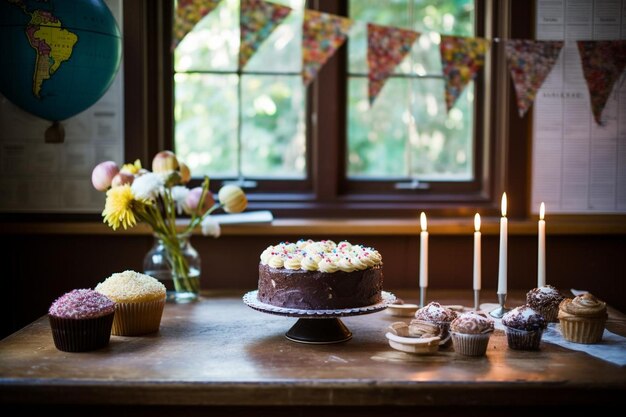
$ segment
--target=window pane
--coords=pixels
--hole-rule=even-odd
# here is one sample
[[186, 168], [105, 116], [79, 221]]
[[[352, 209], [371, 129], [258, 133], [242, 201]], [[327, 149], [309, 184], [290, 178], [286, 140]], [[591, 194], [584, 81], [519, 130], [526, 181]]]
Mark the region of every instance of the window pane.
[[[414, 44], [411, 52], [396, 69], [396, 73], [411, 73], [421, 75], [434, 72], [441, 73], [441, 67], [439, 51], [439, 33], [460, 36], [473, 36], [474, 32], [473, 18], [474, 10], [474, 0], [394, 0], [390, 1], [368, 0], [350, 0], [349, 7], [350, 17], [358, 21], [392, 26], [414, 30], [423, 34]], [[368, 69], [367, 64], [367, 24], [356, 24], [351, 31], [349, 39], [349, 72], [354, 73], [366, 73]]]
[[366, 25], [357, 25], [349, 39], [349, 69], [351, 73], [348, 96], [348, 176], [373, 179], [391, 179], [416, 177], [425, 180], [452, 180], [465, 181], [473, 179], [473, 82], [466, 90], [448, 114], [444, 108], [444, 86], [439, 48], [441, 33], [468, 36], [473, 35], [473, 0], [395, 0], [383, 2], [372, 0], [350, 0], [350, 17], [361, 21], [412, 29], [422, 33], [413, 46], [412, 51], [394, 71], [403, 78], [389, 78], [372, 107], [368, 104], [367, 95], [367, 49]]
[[296, 178], [304, 178], [306, 173], [305, 154], [305, 91], [300, 76], [250, 76], [244, 75], [242, 87], [243, 120], [242, 143], [242, 168], [244, 176], [254, 176]]
[[183, 74], [175, 74], [175, 124], [176, 152], [189, 166], [194, 176], [208, 175], [213, 176], [235, 176], [237, 171], [237, 75]]
[[191, 32], [187, 34], [177, 47], [174, 56], [174, 66], [176, 72], [207, 70], [236, 71], [238, 66], [239, 36], [239, 0], [222, 0], [218, 6], [198, 23]]

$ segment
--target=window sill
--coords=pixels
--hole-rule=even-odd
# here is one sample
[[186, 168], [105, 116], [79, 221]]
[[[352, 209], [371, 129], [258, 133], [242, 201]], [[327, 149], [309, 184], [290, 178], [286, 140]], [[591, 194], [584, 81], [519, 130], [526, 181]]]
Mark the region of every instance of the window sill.
[[[309, 237], [335, 235], [377, 235], [404, 236], [419, 235], [420, 231], [419, 219], [362, 219], [358, 220], [334, 219], [276, 219], [270, 224], [223, 225], [222, 236], [304, 236]], [[114, 231], [104, 224], [97, 222], [2, 222], [0, 226], [0, 234], [26, 235], [41, 234], [76, 235], [152, 235], [151, 229], [142, 223], [131, 229]], [[593, 217], [547, 219], [547, 233], [551, 235], [626, 235], [626, 223], [621, 216]], [[433, 235], [470, 235], [473, 231], [473, 218], [450, 218], [448, 219], [428, 219], [428, 230]], [[537, 220], [509, 220], [509, 235], [537, 235]], [[481, 232], [485, 235], [497, 235], [499, 231], [499, 219], [495, 217], [483, 218]], [[195, 233], [200, 234], [199, 228]]]

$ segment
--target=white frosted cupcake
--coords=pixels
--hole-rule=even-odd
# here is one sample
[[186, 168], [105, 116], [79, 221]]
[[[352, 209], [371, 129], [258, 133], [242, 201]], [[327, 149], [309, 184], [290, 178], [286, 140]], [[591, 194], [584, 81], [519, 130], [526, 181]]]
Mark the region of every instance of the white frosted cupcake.
[[451, 323], [450, 327], [454, 348], [457, 353], [467, 356], [483, 356], [485, 355], [489, 339], [494, 330], [494, 321], [482, 313], [471, 311], [460, 315]]
[[116, 273], [97, 285], [95, 290], [113, 300], [116, 304], [116, 311], [113, 323], [112, 334], [122, 336], [135, 336], [155, 332], [159, 330], [163, 309], [165, 304], [166, 292], [165, 286], [153, 277], [133, 271], [125, 271], [120, 273]]

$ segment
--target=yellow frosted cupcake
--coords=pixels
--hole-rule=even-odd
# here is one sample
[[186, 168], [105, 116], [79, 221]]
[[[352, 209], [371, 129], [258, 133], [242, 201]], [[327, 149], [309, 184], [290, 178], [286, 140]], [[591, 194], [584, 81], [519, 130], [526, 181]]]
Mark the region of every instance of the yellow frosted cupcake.
[[588, 344], [597, 343], [601, 341], [608, 315], [607, 314], [606, 303], [599, 300], [591, 294], [587, 293], [572, 299], [566, 298], [560, 303], [558, 315], [563, 335], [566, 340], [577, 343]]
[[114, 274], [96, 286], [95, 291], [104, 295], [116, 303], [116, 310], [112, 330], [112, 335], [127, 336], [135, 336], [155, 332], [159, 330], [163, 309], [165, 304], [166, 292], [165, 286], [153, 277], [133, 271], [128, 270], [123, 272]]

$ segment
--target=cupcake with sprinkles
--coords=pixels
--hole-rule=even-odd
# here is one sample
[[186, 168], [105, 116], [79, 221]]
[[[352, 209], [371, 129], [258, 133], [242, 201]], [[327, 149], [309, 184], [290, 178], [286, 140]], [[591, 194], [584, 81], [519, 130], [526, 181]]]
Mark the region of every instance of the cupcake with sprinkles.
[[105, 296], [90, 289], [76, 289], [63, 295], [54, 301], [49, 309], [48, 315], [54, 342], [57, 349], [68, 352], [85, 352], [105, 347], [109, 343], [115, 311], [115, 303]]
[[502, 318], [502, 323], [505, 327], [508, 345], [511, 349], [520, 350], [538, 350], [543, 332], [547, 326], [547, 321], [543, 315], [536, 311], [528, 305], [524, 305], [515, 308], [505, 314]]
[[165, 286], [153, 277], [133, 271], [129, 270], [119, 273], [115, 273], [104, 281], [96, 286], [95, 290], [116, 302], [116, 312], [112, 330], [112, 335], [129, 336], [134, 336], [157, 332], [159, 329], [166, 298], [166, 291]]

